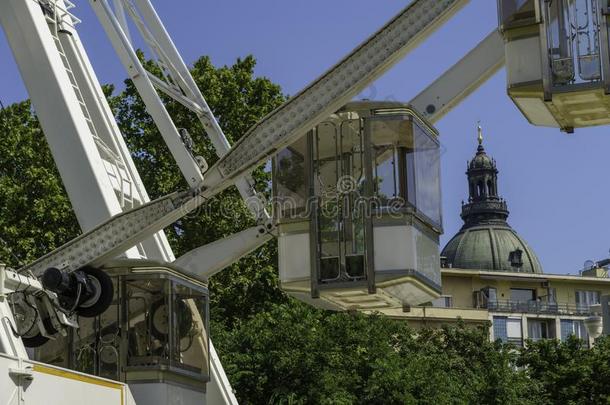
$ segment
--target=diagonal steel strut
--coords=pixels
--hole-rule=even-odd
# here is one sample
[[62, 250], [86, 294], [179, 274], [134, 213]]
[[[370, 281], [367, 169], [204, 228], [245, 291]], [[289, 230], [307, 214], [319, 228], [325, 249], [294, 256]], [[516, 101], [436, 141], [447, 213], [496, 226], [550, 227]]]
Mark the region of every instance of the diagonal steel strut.
[[207, 172], [201, 188], [166, 196], [114, 217], [20, 270], [32, 272], [39, 276], [47, 267], [59, 267], [72, 271], [86, 265], [101, 265], [104, 261], [120, 254], [130, 247], [188, 214], [209, 199], [231, 185], [242, 175], [263, 162], [276, 151], [290, 144], [354, 97], [402, 58], [466, 4], [469, 0], [415, 0], [380, 30], [359, 46], [340, 62], [294, 97], [264, 118], [247, 132], [241, 140]]
[[221, 158], [206, 174], [204, 186], [215, 185], [244, 173], [263, 162], [276, 151], [290, 144], [353, 98], [405, 56], [410, 51], [423, 41], [467, 3], [469, 0], [415, 0], [398, 15], [331, 69], [291, 99], [257, 123], [235, 144], [229, 153]]

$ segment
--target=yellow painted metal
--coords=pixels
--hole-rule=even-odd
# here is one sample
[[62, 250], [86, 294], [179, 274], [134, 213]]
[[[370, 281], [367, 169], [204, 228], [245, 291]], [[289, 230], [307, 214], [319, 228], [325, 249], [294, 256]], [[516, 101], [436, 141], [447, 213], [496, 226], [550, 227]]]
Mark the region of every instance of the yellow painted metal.
[[125, 386], [122, 384], [91, 376], [63, 369], [46, 366], [39, 364], [33, 364], [33, 371], [64, 378], [89, 384], [92, 384], [104, 387], [116, 389], [120, 390], [121, 396], [121, 400], [120, 404], [124, 405], [125, 391]]

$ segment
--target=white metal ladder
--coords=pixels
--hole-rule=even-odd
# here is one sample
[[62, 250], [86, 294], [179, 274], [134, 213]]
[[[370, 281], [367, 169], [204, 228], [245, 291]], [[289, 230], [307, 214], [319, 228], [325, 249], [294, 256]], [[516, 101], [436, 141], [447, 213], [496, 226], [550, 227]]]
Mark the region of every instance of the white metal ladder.
[[121, 156], [117, 153], [100, 138], [97, 132], [84, 98], [73, 71], [59, 35], [61, 31], [61, 25], [66, 24], [72, 28], [81, 21], [68, 10], [74, 7], [74, 4], [67, 0], [63, 0], [64, 6], [59, 4], [57, 0], [48, 0], [44, 4], [50, 7], [52, 13], [44, 13], [53, 39], [58, 53], [61, 59], [81, 109], [97, 148], [104, 163], [105, 168], [111, 182], [114, 186], [115, 192], [123, 210], [134, 208], [137, 204], [133, 196], [135, 191], [134, 184], [131, 178], [127, 167]]

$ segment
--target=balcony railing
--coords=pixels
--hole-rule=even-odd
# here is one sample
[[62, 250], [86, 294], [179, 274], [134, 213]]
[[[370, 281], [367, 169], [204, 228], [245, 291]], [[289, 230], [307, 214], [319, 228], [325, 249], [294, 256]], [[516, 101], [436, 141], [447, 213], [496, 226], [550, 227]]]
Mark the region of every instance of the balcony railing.
[[537, 301], [535, 300], [527, 301], [497, 300], [495, 301], [489, 301], [481, 306], [481, 308], [491, 311], [500, 312], [523, 313], [548, 314], [582, 315], [583, 316], [590, 315], [593, 313], [588, 305], [578, 305], [563, 303], [553, 303]]
[[519, 337], [519, 338], [508, 337], [507, 339], [507, 343], [515, 345], [517, 347], [523, 347], [523, 339]]

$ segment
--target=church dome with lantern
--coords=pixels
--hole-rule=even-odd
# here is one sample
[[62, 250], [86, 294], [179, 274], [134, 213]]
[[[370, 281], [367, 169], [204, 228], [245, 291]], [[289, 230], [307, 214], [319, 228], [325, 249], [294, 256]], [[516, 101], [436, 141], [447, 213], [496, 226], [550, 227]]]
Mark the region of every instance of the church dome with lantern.
[[524, 272], [529, 273], [542, 273], [542, 267], [535, 253], [518, 233], [507, 222], [509, 214], [506, 201], [498, 196], [498, 172], [495, 160], [488, 156], [483, 146], [482, 128], [478, 126], [478, 140], [479, 144], [474, 158], [469, 162], [466, 173], [468, 178], [469, 192], [468, 203], [463, 203], [461, 215], [464, 224], [460, 231], [452, 238], [442, 251], [441, 255], [444, 267], [467, 269]]

